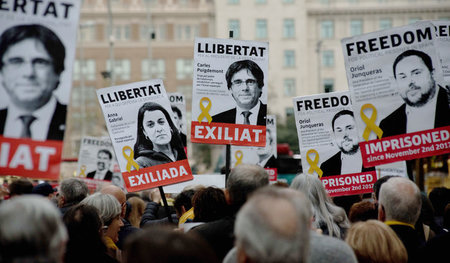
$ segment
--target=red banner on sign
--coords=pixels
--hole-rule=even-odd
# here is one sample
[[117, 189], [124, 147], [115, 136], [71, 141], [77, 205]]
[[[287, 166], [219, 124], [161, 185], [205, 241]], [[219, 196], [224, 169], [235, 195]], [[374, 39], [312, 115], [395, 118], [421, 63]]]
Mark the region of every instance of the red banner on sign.
[[7, 138], [0, 136], [0, 175], [14, 175], [38, 179], [59, 180], [61, 158], [63, 143], [62, 141], [38, 141], [26, 139]]
[[353, 195], [366, 193], [373, 192], [373, 184], [377, 181], [376, 171], [370, 171], [368, 172], [342, 175], [322, 177], [321, 180], [329, 196], [334, 197], [334, 196]]
[[201, 122], [201, 123], [193, 121], [191, 125], [191, 141], [197, 143], [220, 144], [226, 144], [248, 146], [265, 146], [266, 126], [237, 124], [219, 123], [213, 123]]
[[277, 168], [264, 168], [267, 172], [269, 175], [269, 181], [272, 182], [276, 182], [277, 180]]
[[383, 138], [378, 140], [373, 140], [366, 142], [361, 142], [360, 147], [363, 160], [363, 166], [367, 167], [400, 161], [414, 159], [443, 154], [450, 153], [450, 126], [439, 128]]
[[152, 188], [181, 182], [190, 180], [194, 179], [187, 159], [178, 161], [144, 168], [142, 168], [137, 171], [125, 172], [122, 173], [125, 183], [127, 190], [131, 192], [139, 191]]

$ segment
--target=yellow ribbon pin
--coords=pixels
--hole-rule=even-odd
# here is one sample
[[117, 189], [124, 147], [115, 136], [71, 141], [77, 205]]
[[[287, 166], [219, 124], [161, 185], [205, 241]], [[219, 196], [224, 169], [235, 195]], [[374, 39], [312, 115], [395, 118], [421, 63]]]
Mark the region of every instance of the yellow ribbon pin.
[[85, 174], [86, 170], [86, 166], [84, 165], [82, 165], [80, 169], [80, 172], [79, 176], [82, 177], [80, 176], [86, 177], [86, 172]]
[[236, 160], [235, 166], [236, 166], [242, 163], [243, 155], [242, 151], [240, 150], [239, 150], [235, 152], [235, 156]]
[[[321, 179], [323, 172], [317, 165], [319, 161], [319, 156], [318, 152], [314, 149], [311, 149], [307, 151], [306, 157], [307, 161], [310, 166], [309, 170], [308, 171], [309, 174], [313, 174], [314, 172], [315, 171], [319, 176]], [[313, 153], [314, 155], [314, 160], [310, 160], [312, 159], [308, 156]]]
[[[369, 104], [364, 104], [361, 108], [360, 112], [361, 118], [366, 125], [367, 125], [363, 133], [363, 137], [367, 142], [369, 138], [371, 131], [372, 131], [376, 134], [379, 139], [381, 139], [383, 132], [375, 123], [375, 122], [377, 118], [377, 111], [373, 104], [367, 103]], [[363, 111], [367, 109], [371, 109], [372, 111], [370, 118], [367, 117]]]
[[[198, 122], [202, 122], [203, 118], [207, 117], [206, 118], [208, 122], [208, 124], [210, 124], [212, 120], [212, 118], [209, 113], [209, 109], [210, 110], [212, 105], [211, 101], [208, 97], [204, 97], [200, 100], [200, 104], [199, 105], [201, 110], [201, 114], [197, 117]], [[203, 102], [208, 102], [207, 106], [205, 107], [203, 104]]]
[[[134, 160], [134, 153], [131, 147], [129, 146], [124, 146], [122, 151], [124, 158], [128, 161], [127, 164], [126, 169], [129, 173], [131, 170], [132, 166], [137, 170], [139, 170], [139, 166]], [[130, 151], [130, 155], [127, 155], [125, 151], [128, 150]]]

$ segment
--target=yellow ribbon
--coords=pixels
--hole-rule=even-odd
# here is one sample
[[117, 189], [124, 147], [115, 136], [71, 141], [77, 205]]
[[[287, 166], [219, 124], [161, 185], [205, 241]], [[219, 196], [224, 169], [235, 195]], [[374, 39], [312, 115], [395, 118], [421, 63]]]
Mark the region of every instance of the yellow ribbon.
[[242, 163], [243, 155], [242, 151], [240, 150], [239, 150], [235, 152], [235, 156], [236, 160], [235, 166], [236, 166]]
[[86, 177], [86, 172], [85, 174], [86, 170], [86, 166], [84, 165], [82, 165], [80, 169], [80, 172], [79, 176], [82, 177], [80, 176]]
[[[212, 120], [212, 118], [209, 113], [210, 108], [211, 110], [212, 103], [211, 105], [211, 101], [208, 97], [204, 97], [200, 100], [200, 104], [199, 105], [201, 110], [201, 114], [197, 117], [198, 122], [202, 122], [203, 118], [207, 117], [205, 118], [208, 120], [208, 124], [210, 124]], [[208, 102], [207, 106], [205, 107], [204, 108], [203, 102]]]
[[[367, 125], [363, 133], [363, 138], [368, 142], [369, 138], [371, 131], [372, 131], [376, 134], [379, 139], [381, 139], [383, 132], [375, 123], [375, 122], [377, 118], [377, 110], [372, 104], [368, 103], [369, 104], [364, 104], [361, 108], [360, 112], [361, 118], [366, 125]], [[367, 117], [363, 111], [367, 109], [371, 109], [372, 111], [370, 118]]]
[[[124, 158], [128, 161], [127, 164], [126, 169], [129, 173], [131, 170], [132, 165], [136, 170], [139, 170], [139, 166], [134, 160], [134, 153], [131, 147], [129, 146], [124, 146], [122, 151]], [[125, 151], [128, 150], [130, 151], [130, 155], [127, 155]]]
[[[309, 174], [313, 174], [315, 170], [321, 179], [323, 172], [317, 165], [319, 161], [319, 156], [318, 152], [314, 149], [311, 149], [307, 151], [306, 157], [307, 161], [310, 166], [309, 170], [308, 171]], [[314, 155], [314, 160], [311, 160], [309, 156], [309, 155], [313, 153]]]

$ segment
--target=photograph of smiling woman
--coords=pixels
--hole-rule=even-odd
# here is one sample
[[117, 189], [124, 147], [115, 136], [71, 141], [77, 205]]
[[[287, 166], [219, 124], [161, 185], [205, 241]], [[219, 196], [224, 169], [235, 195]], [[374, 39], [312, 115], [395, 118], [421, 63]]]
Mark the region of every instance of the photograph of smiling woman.
[[147, 102], [141, 106], [138, 112], [137, 138], [134, 147], [134, 154], [135, 160], [141, 168], [149, 167], [157, 165], [186, 159], [186, 155], [181, 141], [179, 132], [172, 120], [168, 110], [163, 107], [159, 104], [152, 102]]

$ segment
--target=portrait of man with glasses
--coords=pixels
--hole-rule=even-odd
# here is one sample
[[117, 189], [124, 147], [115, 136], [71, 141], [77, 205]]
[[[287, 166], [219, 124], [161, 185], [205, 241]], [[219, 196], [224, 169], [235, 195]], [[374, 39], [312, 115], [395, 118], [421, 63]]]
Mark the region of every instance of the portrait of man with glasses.
[[266, 125], [266, 119], [267, 105], [262, 103], [259, 98], [261, 97], [264, 85], [264, 74], [260, 67], [254, 62], [250, 60], [241, 60], [231, 64], [228, 69], [225, 76], [227, 83], [227, 87], [236, 103], [236, 107], [232, 109], [217, 114], [212, 117], [212, 122], [255, 125]]
[[61, 73], [64, 71], [65, 47], [57, 35], [47, 27], [35, 24], [13, 26], [2, 33], [0, 37], [0, 81], [9, 98], [7, 108], [0, 110], [0, 135], [13, 138], [30, 138], [36, 140], [63, 140], [67, 107], [57, 100], [53, 93], [59, 86]]

